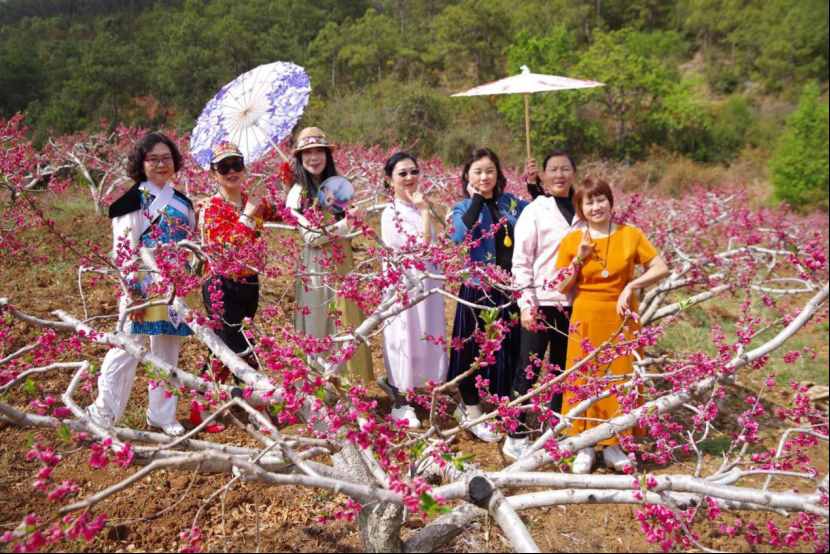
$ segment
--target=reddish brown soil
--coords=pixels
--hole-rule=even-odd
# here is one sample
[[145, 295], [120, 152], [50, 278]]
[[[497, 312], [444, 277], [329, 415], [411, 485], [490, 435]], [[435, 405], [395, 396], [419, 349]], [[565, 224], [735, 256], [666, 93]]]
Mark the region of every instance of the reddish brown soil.
[[[231, 479], [226, 475], [204, 475], [173, 471], [160, 471], [98, 505], [95, 510], [109, 514], [108, 527], [91, 543], [62, 544], [60, 550], [128, 552], [179, 550], [183, 545], [178, 533], [190, 527], [198, 510], [204, 509], [198, 523], [205, 533], [205, 548], [216, 551], [290, 551], [355, 552], [362, 550], [355, 524], [341, 522], [321, 525], [316, 518], [331, 511], [343, 498], [329, 493], [295, 487], [268, 487], [241, 482], [205, 506], [209, 497]], [[543, 551], [608, 552], [659, 551], [659, 547], [647, 543], [634, 516], [635, 506], [570, 506], [529, 510], [522, 515]], [[39, 463], [25, 461], [26, 450], [37, 440], [56, 441], [53, 431], [22, 429], [0, 423], [0, 533], [15, 527], [26, 513], [48, 514], [52, 505], [31, 487]], [[27, 261], [0, 266], [0, 294], [30, 312], [44, 317], [57, 308], [79, 313], [73, 265], [69, 264], [54, 272], [30, 267]], [[89, 451], [64, 444], [60, 449], [65, 458], [54, 475], [55, 480], [72, 479], [81, 485], [82, 498], [124, 478], [125, 471], [112, 466], [93, 471], [87, 463]], [[472, 523], [469, 531], [444, 548], [448, 551], [510, 551], [508, 543], [488, 519]], [[109, 237], [108, 221], [85, 212], [60, 222], [60, 227], [76, 237], [105, 244]], [[474, 454], [476, 463], [486, 469], [498, 469], [505, 465], [498, 446], [479, 443], [466, 434], [457, 444], [460, 451]], [[146, 400], [146, 376], [138, 377], [125, 420], [141, 428]], [[700, 527], [701, 541], [710, 548], [749, 551], [745, 542], [722, 537], [714, 527]], [[99, 287], [88, 296], [92, 313], [105, 313], [115, 307], [106, 287]], [[195, 340], [187, 340], [184, 348], [181, 366], [195, 370], [206, 351]], [[44, 392], [59, 394], [68, 382], [69, 374], [53, 374], [38, 380]], [[220, 441], [253, 444], [241, 431], [232, 428], [217, 437]], [[667, 468], [647, 468], [655, 473], [688, 472], [694, 461], [685, 459]], [[725, 413], [733, 415], [745, 409], [739, 402], [747, 392], [733, 386], [733, 404]], [[722, 416], [717, 428], [727, 434], [735, 429], [733, 416]], [[89, 360], [100, 360], [105, 349], [90, 346], [85, 353]], [[14, 391], [8, 399], [18, 406], [25, 406], [26, 400], [22, 392]], [[741, 513], [739, 517], [761, 523], [768, 519], [765, 515]], [[378, 340], [374, 346], [375, 368], [383, 368]], [[265, 283], [265, 297], [280, 292], [275, 283]], [[420, 528], [424, 521], [410, 517], [406, 529]], [[62, 256], [44, 239], [42, 248], [52, 256]], [[388, 402], [376, 386], [371, 390], [387, 410]], [[827, 472], [827, 451], [818, 452], [823, 472]], [[186, 422], [186, 402], [181, 402], [179, 418]], [[81, 393], [77, 399], [83, 406], [93, 399]], [[21, 325], [21, 338], [16, 347], [25, 344], [23, 336], [28, 334]], [[717, 459], [707, 454], [707, 465], [717, 463]], [[446, 306], [450, 322], [454, 305]], [[772, 430], [778, 422], [769, 421]]]

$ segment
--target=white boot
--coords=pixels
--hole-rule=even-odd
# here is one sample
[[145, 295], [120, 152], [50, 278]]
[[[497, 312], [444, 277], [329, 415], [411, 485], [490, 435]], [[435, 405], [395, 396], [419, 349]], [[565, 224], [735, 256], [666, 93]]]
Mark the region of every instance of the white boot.
[[572, 464], [572, 474], [588, 474], [590, 473], [596, 458], [596, 455], [593, 446], [579, 450]]
[[[480, 405], [473, 405], [469, 406], [462, 403], [459, 403], [455, 411], [454, 416], [459, 423], [463, 425], [470, 421], [477, 419], [483, 415]], [[491, 443], [501, 441], [501, 435], [495, 431], [491, 430], [485, 422], [481, 422], [467, 428], [472, 434], [484, 442]]]
[[614, 445], [612, 446], [608, 446], [603, 449], [603, 456], [606, 466], [619, 472], [624, 472], [627, 468], [633, 464], [619, 446]]
[[528, 437], [515, 438], [508, 436], [505, 441], [502, 447], [502, 451], [504, 455], [508, 460], [515, 461], [519, 460], [530, 446], [530, 441]]

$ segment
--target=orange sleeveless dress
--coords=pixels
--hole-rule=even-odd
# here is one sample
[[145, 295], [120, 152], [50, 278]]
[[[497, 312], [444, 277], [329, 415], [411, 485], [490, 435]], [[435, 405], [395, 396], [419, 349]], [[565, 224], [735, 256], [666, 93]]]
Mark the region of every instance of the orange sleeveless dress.
[[[616, 313], [616, 303], [623, 289], [634, 277], [635, 266], [647, 264], [657, 255], [657, 251], [640, 229], [627, 225], [621, 225], [607, 237], [594, 240], [595, 246], [593, 254], [585, 261], [577, 276], [577, 280], [572, 289], [575, 293], [568, 344], [566, 369], [571, 367], [586, 355], [582, 347], [582, 342], [587, 339], [594, 348], [607, 340], [619, 329], [623, 319]], [[575, 420], [565, 434], [573, 436], [598, 425], [622, 413], [616, 396], [612, 395], [593, 404], [581, 417], [588, 418]], [[584, 385], [588, 376], [618, 375], [629, 374], [633, 371], [633, 356], [622, 356], [609, 363], [598, 363], [594, 360], [589, 371], [569, 378], [568, 383], [579, 386]], [[572, 232], [562, 240], [557, 259], [557, 268], [566, 268], [576, 256], [584, 231], [578, 230]], [[563, 415], [581, 401], [573, 392], [566, 390], [563, 396]], [[640, 327], [635, 321], [629, 320], [623, 332], [626, 338], [631, 338]], [[606, 446], [620, 443], [616, 436], [597, 443]], [[637, 310], [637, 295], [632, 295], [630, 305], [633, 312]], [[603, 277], [603, 270], [607, 270], [607, 277]]]

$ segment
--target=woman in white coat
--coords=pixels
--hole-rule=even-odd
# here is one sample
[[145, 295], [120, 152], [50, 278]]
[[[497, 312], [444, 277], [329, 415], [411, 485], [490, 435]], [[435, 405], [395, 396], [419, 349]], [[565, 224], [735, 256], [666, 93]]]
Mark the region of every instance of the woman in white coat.
[[[513, 396], [525, 395], [537, 380], [539, 371], [526, 371], [534, 359], [542, 359], [548, 350], [548, 361], [561, 370], [565, 368], [571, 308], [571, 298], [548, 285], [556, 280], [556, 258], [560, 242], [581, 220], [576, 216], [572, 200], [576, 171], [576, 166], [571, 156], [565, 151], [554, 151], [544, 158], [541, 173], [533, 160], [528, 160], [527, 179], [540, 184], [544, 194], [537, 197], [522, 213], [516, 225], [512, 267], [512, 272], [516, 286], [523, 292], [518, 302], [521, 313], [520, 353], [513, 383]], [[529, 445], [527, 429], [521, 429], [509, 434], [502, 451], [508, 459], [519, 459]], [[558, 394], [553, 397], [550, 407], [556, 412], [561, 412], [562, 396]], [[524, 412], [519, 421], [524, 423]]]

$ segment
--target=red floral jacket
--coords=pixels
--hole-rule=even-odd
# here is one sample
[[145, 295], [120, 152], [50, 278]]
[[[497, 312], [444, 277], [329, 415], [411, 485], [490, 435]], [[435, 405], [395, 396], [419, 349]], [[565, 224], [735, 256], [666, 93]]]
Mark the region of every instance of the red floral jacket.
[[[258, 266], [256, 252], [265, 246], [258, 243], [264, 221], [274, 221], [278, 219], [274, 206], [263, 200], [257, 216], [251, 219], [255, 226], [251, 227], [240, 220], [241, 212], [232, 204], [217, 194], [201, 202], [198, 207], [198, 219], [204, 245], [212, 256], [221, 259], [223, 267], [227, 265], [227, 270], [222, 272], [227, 277], [233, 279], [254, 275], [258, 272], [249, 266]], [[247, 195], [242, 193], [242, 205], [247, 204]], [[240, 257], [240, 253], [242, 259], [227, 259]]]

